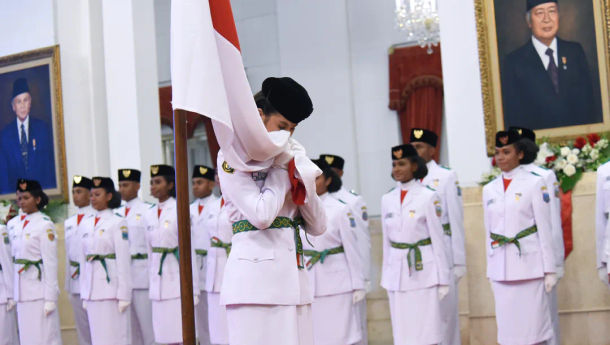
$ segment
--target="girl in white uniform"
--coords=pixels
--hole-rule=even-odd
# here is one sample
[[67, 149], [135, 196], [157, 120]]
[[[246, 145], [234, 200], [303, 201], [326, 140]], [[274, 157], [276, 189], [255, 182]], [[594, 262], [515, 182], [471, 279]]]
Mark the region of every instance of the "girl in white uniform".
[[420, 184], [419, 180], [425, 177], [427, 173], [426, 163], [418, 156], [414, 147], [408, 144], [392, 147], [392, 157], [393, 161], [392, 176], [397, 182], [397, 186], [382, 197], [383, 261], [381, 285], [388, 291], [394, 341], [394, 345], [420, 345], [439, 344], [443, 339], [443, 326], [440, 307], [440, 301], [448, 295], [450, 274], [449, 251], [445, 246], [443, 230], [440, 219], [442, 212], [441, 203], [436, 193], [431, 189]]
[[346, 345], [358, 343], [362, 338], [359, 315], [358, 303], [365, 298], [365, 288], [361, 257], [358, 245], [358, 230], [355, 217], [360, 216], [353, 214], [349, 205], [332, 197], [329, 193], [338, 191], [341, 187], [341, 180], [323, 159], [313, 161], [324, 173], [316, 178], [316, 191], [322, 201], [327, 217], [326, 232], [320, 236], [312, 238], [310, 244], [307, 238], [303, 236], [303, 242], [306, 264], [314, 296], [312, 310], [314, 341], [315, 345]]
[[131, 336], [129, 324], [130, 316], [128, 309], [131, 302], [132, 293], [131, 276], [131, 258], [129, 248], [127, 224], [121, 216], [114, 214], [112, 210], [120, 205], [120, 195], [115, 190], [113, 182], [109, 177], [94, 177], [91, 193], [91, 203], [95, 212], [87, 218], [83, 227], [85, 231], [82, 236], [83, 255], [81, 259], [81, 271], [80, 280], [81, 296], [88, 315], [92, 341], [92, 345], [122, 345], [131, 344]]
[[487, 250], [487, 276], [491, 282], [495, 299], [496, 319], [498, 330], [498, 342], [502, 345], [526, 345], [542, 343], [550, 339], [553, 332], [550, 315], [547, 294], [551, 292], [557, 281], [551, 226], [550, 195], [553, 191], [549, 190], [542, 177], [523, 168], [519, 163], [528, 155], [532, 155], [527, 145], [521, 141], [519, 133], [515, 131], [501, 131], [496, 134], [496, 163], [503, 173], [483, 188], [483, 203], [486, 234], [485, 242]]
[[16, 318], [14, 308], [16, 304], [13, 295], [13, 267], [11, 257], [11, 248], [9, 235], [6, 226], [0, 224], [0, 233], [2, 240], [0, 244], [0, 345], [13, 345], [18, 344], [18, 340]]
[[48, 198], [37, 181], [21, 179], [17, 181], [18, 201], [24, 215], [12, 234], [12, 253], [14, 265], [14, 297], [17, 304], [17, 311], [20, 343], [24, 345], [61, 345], [59, 314], [57, 310], [57, 300], [59, 293], [57, 273], [57, 243], [54, 225], [50, 218], [40, 212], [48, 203]]
[[[151, 195], [158, 199], [159, 203], [150, 209], [146, 217], [149, 265], [149, 291], [152, 302], [152, 313], [155, 342], [163, 344], [179, 344], [183, 342], [182, 331], [182, 318], [180, 292], [180, 278], [178, 252], [178, 229], [174, 182], [175, 171], [173, 167], [166, 165], [152, 165], [151, 169]], [[196, 257], [193, 250], [192, 256], [193, 262], [193, 276], [195, 306], [199, 303], [198, 271], [195, 264]]]

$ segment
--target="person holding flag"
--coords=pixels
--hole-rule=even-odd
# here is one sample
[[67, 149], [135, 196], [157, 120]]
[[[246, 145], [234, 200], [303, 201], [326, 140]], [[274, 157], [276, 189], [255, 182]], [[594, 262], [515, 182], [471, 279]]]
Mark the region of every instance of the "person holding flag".
[[[302, 227], [311, 235], [321, 235], [326, 230], [326, 218], [322, 202], [316, 194], [307, 190], [296, 165], [314, 164], [302, 154], [304, 150], [297, 142], [291, 139], [288, 143], [293, 154], [285, 156], [279, 154], [270, 168], [256, 171], [240, 171], [227, 163], [222, 148], [218, 156], [219, 180], [223, 188], [223, 198], [233, 229], [232, 249], [226, 265], [221, 292], [221, 303], [227, 306], [227, 314], [230, 345], [278, 344], [293, 345], [313, 345], [311, 307], [313, 296], [304, 267], [303, 248], [298, 230]], [[278, 78], [267, 78], [262, 85], [262, 93], [267, 101], [259, 111], [262, 122], [267, 130], [273, 134], [293, 133], [299, 123], [308, 117], [313, 111], [313, 105], [306, 90], [290, 77]]]

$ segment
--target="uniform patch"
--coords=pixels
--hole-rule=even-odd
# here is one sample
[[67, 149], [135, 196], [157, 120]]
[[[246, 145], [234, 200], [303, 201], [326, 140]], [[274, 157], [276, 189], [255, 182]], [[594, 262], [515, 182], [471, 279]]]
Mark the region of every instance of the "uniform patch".
[[462, 191], [458, 181], [455, 182], [457, 190], [457, 194], [458, 196], [462, 196]]
[[222, 167], [223, 171], [229, 174], [233, 174], [234, 173], [234, 169], [228, 165], [228, 164], [225, 160], [222, 164]]
[[560, 196], [559, 184], [560, 183], [556, 182], [554, 184], [554, 193], [556, 198], [559, 198]]
[[128, 240], [128, 228], [125, 226], [123, 226], [119, 229], [121, 229], [121, 233], [123, 241], [124, 240]]
[[440, 180], [438, 179], [434, 179], [433, 182], [434, 187], [438, 187], [440, 184]]
[[8, 233], [5, 232], [1, 235], [3, 235], [3, 238], [4, 244], [10, 244], [10, 239], [9, 241]]
[[47, 232], [47, 236], [50, 241], [54, 241], [55, 239], [55, 235], [52, 229], [49, 229], [45, 232]]
[[520, 201], [521, 197], [522, 197], [522, 193], [515, 193], [515, 199], [516, 201]]
[[169, 221], [165, 220], [167, 221], [164, 221], [164, 226], [165, 228], [169, 228]]
[[415, 210], [410, 210], [409, 212], [409, 216], [410, 218], [414, 218], [415, 216], [415, 212], [416, 214]]
[[545, 192], [543, 194], [543, 200], [545, 203], [549, 203], [550, 202], [550, 198], [549, 193]]
[[347, 213], [348, 218], [349, 217], [350, 225], [353, 229], [354, 228], [356, 227], [356, 223], [354, 218], [353, 217], [351, 213]]
[[440, 201], [436, 200], [438, 201], [434, 201], [435, 209], [437, 217], [441, 217], [442, 213], [442, 208], [440, 202]]
[[135, 221], [140, 221], [141, 219], [141, 214], [136, 214], [135, 219], [137, 220]]
[[368, 219], [368, 214], [366, 206], [362, 206], [364, 207], [361, 207], [362, 213], [362, 219], [365, 221], [369, 220]]

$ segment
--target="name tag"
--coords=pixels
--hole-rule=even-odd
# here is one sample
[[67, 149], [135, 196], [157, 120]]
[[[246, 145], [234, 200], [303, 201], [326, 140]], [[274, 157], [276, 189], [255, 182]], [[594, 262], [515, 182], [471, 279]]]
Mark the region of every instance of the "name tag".
[[393, 213], [388, 213], [383, 217], [386, 219], [392, 218], [393, 217]]
[[252, 172], [251, 174], [252, 178], [254, 181], [258, 181], [265, 180], [267, 176], [267, 173], [263, 172]]
[[487, 201], [486, 205], [488, 206], [494, 203], [495, 201], [495, 199], [491, 199]]

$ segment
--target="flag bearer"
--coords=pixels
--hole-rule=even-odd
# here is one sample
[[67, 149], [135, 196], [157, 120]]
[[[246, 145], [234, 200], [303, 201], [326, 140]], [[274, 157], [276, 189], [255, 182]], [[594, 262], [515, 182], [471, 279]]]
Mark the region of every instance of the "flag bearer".
[[392, 148], [392, 176], [397, 182], [397, 186], [382, 197], [383, 261], [381, 285], [388, 291], [394, 341], [395, 345], [420, 344], [440, 344], [444, 336], [440, 302], [448, 295], [450, 287], [451, 273], [449, 256], [450, 252], [446, 246], [441, 222], [442, 204], [436, 192], [418, 182], [427, 175], [426, 164], [412, 145], [404, 144]]
[[141, 172], [135, 169], [118, 169], [119, 191], [125, 204], [115, 211], [125, 219], [127, 224], [131, 261], [132, 293], [132, 302], [130, 310], [132, 345], [154, 345], [154, 336], [152, 322], [152, 312], [151, 301], [149, 297], [148, 254], [147, 247], [145, 215], [153, 205], [143, 201], [138, 196], [140, 188]]
[[65, 276], [65, 287], [72, 307], [79, 344], [88, 345], [92, 345], [91, 340], [90, 327], [88, 319], [87, 312], [83, 307], [83, 303], [80, 294], [79, 280], [81, 271], [80, 264], [83, 255], [82, 240], [82, 236], [85, 229], [81, 227], [83, 221], [91, 215], [94, 211], [90, 204], [90, 190], [92, 186], [92, 180], [84, 176], [74, 175], [72, 183], [72, 199], [77, 209], [74, 215], [65, 220], [64, 224], [65, 238], [66, 261]]
[[527, 155], [531, 154], [516, 131], [501, 131], [496, 134], [496, 163], [503, 173], [483, 188], [483, 205], [486, 234], [485, 240], [487, 251], [487, 276], [490, 280], [494, 294], [499, 344], [538, 344], [548, 340], [553, 336], [548, 296], [557, 282], [556, 268], [552, 235], [550, 203], [550, 192], [543, 178], [524, 169], [520, 164]]

